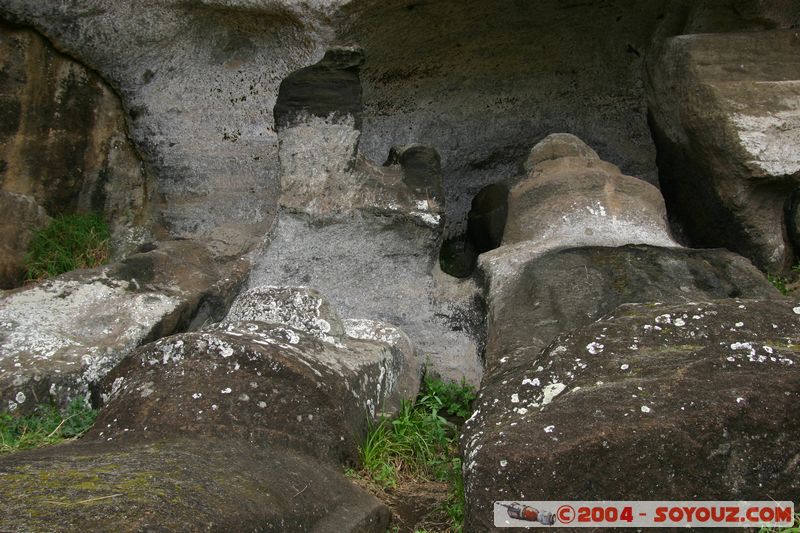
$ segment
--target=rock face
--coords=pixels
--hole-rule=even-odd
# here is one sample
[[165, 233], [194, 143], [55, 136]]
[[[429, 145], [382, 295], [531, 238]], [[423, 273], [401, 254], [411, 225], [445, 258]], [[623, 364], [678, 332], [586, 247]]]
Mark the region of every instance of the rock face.
[[52, 216], [77, 210], [92, 211], [102, 214], [111, 226], [113, 252], [118, 256], [131, 251], [149, 236], [153, 223], [149, 211], [154, 189], [134, 148], [127, 136], [124, 112], [118, 98], [97, 74], [55, 50], [36, 31], [16, 29], [0, 23], [0, 108], [3, 114], [0, 123], [0, 190], [30, 196]]
[[[474, 285], [465, 284], [463, 290], [453, 289], [449, 280], [434, 275], [443, 226], [440, 159], [433, 148], [415, 145], [393, 147], [384, 166], [378, 166], [358, 153], [360, 133], [347, 96], [353, 91], [349, 80], [333, 87], [346, 94], [330, 97], [324, 112], [289, 112], [282, 107], [276, 117], [287, 115], [286, 126], [279, 129], [282, 192], [279, 217], [271, 235], [269, 246], [258, 258], [250, 277], [250, 287], [303, 285], [319, 290], [349, 319], [375, 318], [401, 327], [433, 371], [451, 379], [479, 382], [482, 320], [475, 303], [476, 293]], [[303, 102], [304, 95], [325, 92], [332, 81], [346, 75], [329, 73], [341, 67], [348, 71], [346, 81], [361, 58], [359, 50], [339, 49], [332, 51], [322, 63], [305, 72], [307, 86], [292, 82], [281, 94], [283, 100]], [[299, 86], [305, 91], [294, 97], [290, 89]]]
[[508, 10], [477, 0], [411, 5], [399, 0], [330, 0], [299, 3], [285, 0], [267, 2], [204, 0], [191, 6], [180, 0], [157, 0], [144, 8], [110, 0], [74, 2], [67, 7], [60, 0], [1, 0], [0, 15], [15, 22], [34, 26], [62, 49], [98, 71], [118, 91], [131, 120], [131, 136], [155, 178], [165, 201], [160, 212], [171, 233], [182, 236], [203, 234], [225, 223], [268, 225], [274, 213], [280, 170], [273, 113], [283, 79], [320, 61], [332, 45], [358, 43], [365, 51], [363, 70], [363, 153], [375, 162], [381, 160], [392, 146], [417, 142], [436, 147], [442, 157], [446, 203], [453, 234], [463, 233], [470, 200], [482, 186], [517, 175], [530, 146], [552, 131], [571, 131], [586, 139], [626, 172], [656, 183], [655, 150], [647, 126], [640, 66], [652, 43], [674, 34], [792, 27], [800, 21], [800, 9], [790, 0], [755, 3], [669, 0], [640, 0], [623, 6], [595, 0], [569, 6], [557, 0], [527, 3]]
[[662, 188], [671, 210], [684, 226], [690, 239], [700, 246], [723, 246], [747, 256], [762, 268], [777, 272], [790, 267], [797, 252], [786, 237], [784, 206], [800, 181], [800, 38], [795, 30], [735, 34], [679, 36], [668, 40], [647, 63], [648, 102], [658, 146]]
[[[30, 530], [51, 530], [54, 524], [71, 531], [99, 530], [119, 520], [125, 532], [152, 528], [174, 531], [229, 530], [385, 532], [389, 518], [389, 510], [372, 496], [351, 484], [341, 473], [342, 464], [354, 464], [369, 423], [375, 421], [379, 411], [389, 413], [398, 408], [401, 400], [416, 397], [420, 381], [420, 366], [404, 334], [391, 326], [370, 321], [341, 323], [329, 304], [317, 293], [303, 288], [260, 288], [245, 292], [220, 326], [166, 338], [136, 350], [105, 379], [107, 402], [94, 427], [81, 442], [14, 457], [14, 461], [0, 459], [0, 473], [3, 477], [0, 527]], [[71, 502], [94, 497], [104, 501], [109, 491], [121, 500], [50, 512], [51, 501]], [[9, 494], [26, 492], [25, 513], [19, 513]], [[59, 472], [58, 480], [45, 482], [44, 462]]]
[[664, 1], [641, 0], [628, 3], [593, 1], [569, 4], [556, 0], [519, 3], [509, 10], [484, 1], [412, 3], [398, 0], [351, 1], [343, 10], [343, 36], [359, 43], [366, 52], [362, 73], [364, 107], [361, 149], [368, 158], [377, 159], [394, 143], [418, 142], [435, 146], [442, 157], [448, 221], [451, 234], [461, 234], [471, 199], [486, 184], [517, 177], [530, 147], [552, 131], [566, 131], [576, 134], [597, 149], [603, 158], [620, 166], [623, 172], [656, 184], [655, 150], [648, 127], [641, 71], [644, 58], [663, 37], [679, 34], [793, 27], [800, 19], [800, 8], [790, 0], [764, 2]]
[[258, 6], [250, 2], [205, 0], [193, 6], [177, 0], [158, 1], [145, 7], [111, 1], [76, 3], [66, 9], [58, 2], [29, 3], [12, 0], [0, 4], [0, 13], [18, 23], [33, 25], [64, 50], [98, 71], [120, 94], [130, 122], [130, 135], [154, 177], [162, 200], [157, 213], [172, 236], [201, 236], [224, 224], [246, 224], [260, 227], [262, 234], [272, 221], [277, 198], [278, 154], [272, 115], [281, 82], [290, 74], [321, 59], [330, 33], [320, 22], [326, 17], [326, 6], [276, 2]]
[[40, 403], [51, 400], [63, 405], [73, 398], [94, 392], [104, 376], [138, 345], [187, 328], [194, 328], [224, 316], [236, 288], [242, 284], [249, 265], [245, 260], [229, 264], [218, 264], [204, 247], [190, 241], [170, 241], [156, 244], [152, 250], [131, 255], [124, 261], [90, 270], [76, 271], [28, 288], [12, 291], [0, 297], [0, 405], [12, 411], [27, 412]]
[[667, 305], [635, 304], [620, 307], [610, 316], [557, 338], [537, 357], [528, 358], [525, 365], [495, 375], [505, 381], [483, 388], [477, 411], [467, 424], [462, 440], [469, 531], [492, 531], [492, 499], [555, 500], [636, 500], [653, 499], [740, 500], [771, 494], [792, 500], [800, 496], [795, 445], [800, 434], [798, 392], [800, 384], [800, 355], [797, 351], [800, 308], [789, 302], [728, 300], [724, 301]]
[[49, 224], [49, 218], [43, 208], [31, 197], [19, 194], [0, 191], [0, 212], [7, 214], [0, 222], [0, 289], [10, 289], [20, 286], [23, 282], [27, 268], [25, 264], [25, 256], [35, 231]]

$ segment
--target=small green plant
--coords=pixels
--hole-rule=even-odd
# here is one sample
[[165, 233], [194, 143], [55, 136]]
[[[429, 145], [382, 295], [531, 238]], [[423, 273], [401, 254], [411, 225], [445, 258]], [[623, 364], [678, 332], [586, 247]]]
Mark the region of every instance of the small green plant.
[[76, 398], [62, 411], [52, 405], [39, 405], [32, 414], [22, 417], [15, 417], [7, 412], [0, 412], [0, 453], [5, 453], [48, 445], [57, 443], [64, 440], [77, 438], [83, 435], [93, 424], [98, 412], [92, 409], [83, 398]]
[[407, 480], [447, 482], [450, 492], [440, 509], [450, 520], [450, 531], [460, 531], [464, 516], [464, 494], [460, 460], [458, 456], [458, 438], [460, 426], [472, 412], [472, 404], [477, 396], [474, 389], [465, 383], [445, 383], [440, 380], [426, 377], [420, 394], [415, 402], [403, 402], [399, 414], [393, 419], [383, 419], [370, 428], [365, 442], [360, 451], [362, 466], [362, 475], [383, 489], [394, 487]]
[[464, 421], [472, 415], [472, 405], [477, 396], [475, 390], [463, 381], [459, 384], [455, 382], [446, 382], [426, 376], [424, 380], [424, 393], [417, 402], [426, 407], [432, 412], [442, 411], [453, 417]]
[[95, 213], [59, 215], [46, 227], [38, 231], [34, 236], [26, 258], [27, 280], [37, 280], [58, 275], [75, 269], [95, 267], [107, 261], [110, 235], [109, 229], [103, 218]]
[[794, 519], [794, 523], [792, 526], [781, 528], [777, 528], [763, 527], [759, 529], [759, 533], [800, 533], [800, 513], [796, 513]]
[[789, 290], [786, 285], [787, 281], [783, 278], [779, 276], [767, 273], [767, 278], [779, 292], [784, 295], [788, 294]]

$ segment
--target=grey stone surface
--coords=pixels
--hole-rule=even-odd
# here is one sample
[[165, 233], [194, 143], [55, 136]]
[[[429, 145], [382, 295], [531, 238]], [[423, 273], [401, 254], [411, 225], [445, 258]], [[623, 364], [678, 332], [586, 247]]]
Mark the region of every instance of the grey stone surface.
[[659, 151], [662, 187], [671, 211], [679, 219], [693, 243], [702, 246], [722, 246], [747, 256], [760, 267], [776, 273], [789, 268], [797, 252], [785, 236], [784, 207], [791, 193], [800, 183], [800, 38], [797, 30], [729, 34], [680, 36], [667, 40], [647, 62], [648, 101]]
[[394, 147], [384, 166], [378, 166], [358, 152], [359, 132], [353, 114], [333, 115], [323, 118], [305, 113], [279, 130], [282, 192], [278, 219], [269, 237], [269, 246], [258, 255], [250, 279], [250, 287], [303, 285], [319, 291], [327, 297], [344, 318], [380, 320], [402, 328], [431, 370], [449, 379], [479, 382], [481, 368], [478, 326], [469, 330], [463, 317], [470, 315], [469, 324], [482, 323], [473, 317], [475, 305], [470, 296], [455, 300], [445, 298], [440, 289], [447, 281], [435, 282], [434, 274], [444, 223], [443, 216], [444, 206], [440, 203], [441, 179], [438, 155], [432, 148], [415, 145]]
[[50, 401], [63, 405], [73, 398], [96, 393], [101, 379], [137, 346], [181, 329], [199, 327], [205, 322], [221, 319], [238, 288], [244, 281], [250, 264], [245, 260], [217, 264], [205, 248], [191, 241], [170, 241], [156, 244], [151, 251], [133, 254], [123, 261], [94, 269], [73, 272], [28, 287], [7, 292], [0, 297], [0, 406], [11, 411], [29, 412], [38, 404]]
[[133, 141], [154, 175], [161, 198], [160, 215], [172, 236], [201, 235], [224, 223], [260, 224], [262, 233], [272, 220], [277, 194], [278, 154], [272, 115], [280, 83], [287, 75], [320, 59], [331, 32], [321, 24], [332, 7], [323, 3], [310, 5], [297, 2], [235, 2], [207, 0], [191, 4], [178, 0], [166, 0], [146, 4], [117, 2], [51, 1], [32, 3], [26, 1], [8, 0], [0, 4], [0, 13], [14, 21], [35, 26], [62, 49], [98, 71], [121, 96]]
[[483, 1], [411, 4], [398, 0], [319, 0], [305, 3], [294, 0], [203, 0], [189, 4], [182, 0], [159, 0], [146, 3], [105, 0], [1, 0], [0, 15], [17, 23], [35, 26], [61, 49], [97, 71], [120, 95], [128, 116], [132, 139], [155, 177], [164, 201], [160, 211], [173, 235], [203, 234], [224, 223], [270, 224], [277, 199], [278, 149], [272, 114], [281, 82], [292, 73], [317, 63], [331, 45], [359, 43], [365, 51], [363, 71], [363, 152], [374, 161], [381, 161], [391, 146], [418, 142], [436, 147], [441, 154], [448, 212], [455, 233], [461, 233], [471, 197], [485, 184], [517, 175], [528, 153], [528, 147], [551, 131], [570, 131], [582, 137], [625, 172], [655, 182], [655, 152], [646, 123], [640, 65], [652, 42], [673, 34], [791, 27], [800, 20], [800, 8], [791, 0], [752, 3], [672, 0], [642, 0], [626, 6], [597, 1], [566, 5], [559, 0], [534, 1], [508, 10]]
[[414, 3], [398, 0], [353, 1], [343, 9], [343, 36], [358, 42], [366, 50], [362, 76], [364, 102], [362, 152], [378, 161], [392, 144], [418, 142], [434, 146], [441, 154], [450, 234], [461, 234], [472, 197], [485, 185], [503, 179], [513, 186], [532, 145], [551, 132], [566, 131], [579, 136], [625, 173], [656, 183], [655, 149], [647, 123], [647, 111], [641, 76], [642, 64], [652, 45], [667, 35], [789, 27], [800, 22], [800, 7], [791, 0], [757, 2], [641, 0], [627, 3], [595, 1], [566, 3], [561, 0], [544, 0], [507, 5], [479, 0]]
[[793, 502], [800, 494], [796, 445], [800, 430], [800, 356], [797, 351], [800, 306], [792, 300], [761, 301], [729, 300], [668, 305], [626, 304], [601, 319], [560, 336], [542, 350], [500, 368], [484, 383], [472, 418], [467, 422], [461, 439], [467, 506], [465, 531], [506, 531], [493, 526], [493, 500], [678, 500], [689, 497], [698, 500], [755, 500], [768, 493]]
[[423, 359], [429, 360], [429, 367], [447, 377], [458, 380], [465, 376], [470, 382], [477, 383], [480, 373], [479, 349], [472, 337], [463, 331], [462, 314], [471, 309], [472, 303], [469, 298], [459, 303], [444, 295], [441, 287], [457, 282], [443, 279], [437, 283], [433, 275], [438, 247], [438, 233], [415, 218], [401, 215], [383, 216], [355, 213], [347, 217], [329, 221], [319, 221], [305, 215], [282, 213], [279, 219], [270, 245], [254, 266], [250, 279], [250, 286], [303, 284], [323, 292], [343, 317], [377, 319], [400, 327], [409, 337]]

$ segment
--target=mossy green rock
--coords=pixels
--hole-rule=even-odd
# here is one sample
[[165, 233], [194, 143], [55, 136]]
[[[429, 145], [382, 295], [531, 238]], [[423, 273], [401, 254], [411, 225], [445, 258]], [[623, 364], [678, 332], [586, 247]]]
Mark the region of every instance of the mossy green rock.
[[127, 532], [150, 531], [385, 531], [389, 518], [388, 509], [377, 500], [348, 481], [339, 469], [318, 463], [309, 457], [283, 449], [256, 449], [244, 443], [198, 439], [182, 439], [149, 443], [79, 442], [0, 457], [0, 530], [34, 532], [56, 531], [71, 532], [108, 531]]

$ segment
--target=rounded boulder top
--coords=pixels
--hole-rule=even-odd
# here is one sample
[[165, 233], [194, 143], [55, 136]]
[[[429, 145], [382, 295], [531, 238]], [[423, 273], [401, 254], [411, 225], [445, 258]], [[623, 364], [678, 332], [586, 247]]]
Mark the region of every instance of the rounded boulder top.
[[532, 148], [525, 164], [525, 170], [528, 175], [533, 173], [537, 165], [545, 161], [559, 159], [565, 157], [577, 157], [589, 160], [600, 160], [598, 154], [590, 147], [580, 139], [574, 135], [566, 133], [550, 134]]

